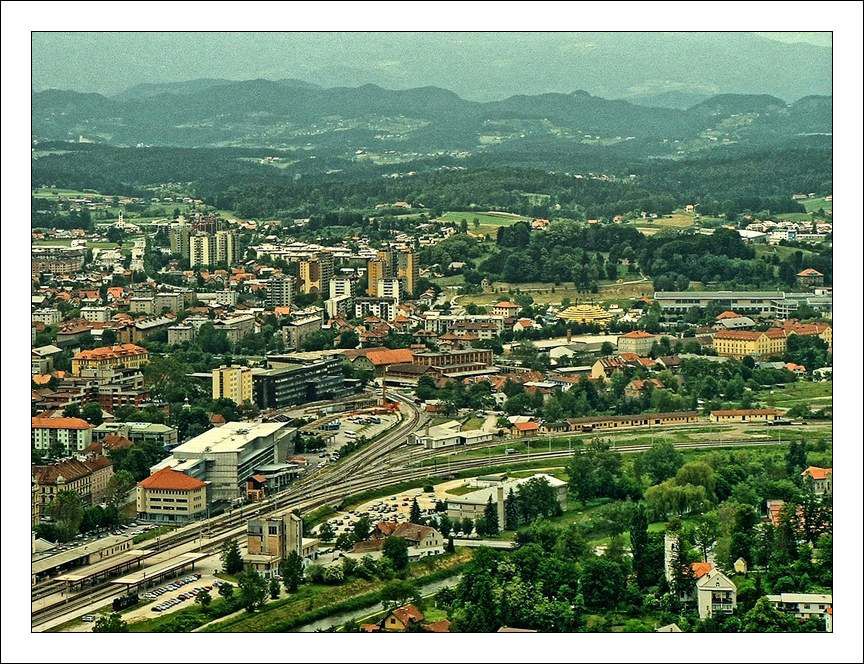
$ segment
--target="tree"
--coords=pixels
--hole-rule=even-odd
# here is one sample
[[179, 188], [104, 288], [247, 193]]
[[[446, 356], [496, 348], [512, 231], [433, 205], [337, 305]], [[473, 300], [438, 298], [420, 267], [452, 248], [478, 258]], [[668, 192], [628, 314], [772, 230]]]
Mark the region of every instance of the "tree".
[[460, 524], [461, 529], [465, 536], [470, 535], [474, 530], [474, 521], [469, 517], [463, 517]]
[[442, 514], [438, 521], [438, 529], [441, 533], [443, 537], [448, 538], [453, 528], [453, 525], [451, 520], [447, 514]]
[[81, 413], [82, 417], [93, 426], [98, 426], [103, 423], [102, 407], [97, 403], [87, 403]]
[[243, 562], [240, 551], [239, 546], [237, 541], [232, 539], [226, 542], [223, 548], [221, 557], [223, 568], [223, 572], [227, 574], [233, 575], [237, 574], [243, 570]]
[[102, 615], [97, 619], [91, 631], [98, 633], [125, 633], [129, 632], [128, 624], [122, 619], [120, 613], [113, 612], [107, 615]]
[[406, 580], [394, 580], [387, 583], [381, 590], [381, 599], [386, 609], [394, 608], [409, 603], [417, 605], [421, 603], [421, 594], [418, 588], [413, 582]]
[[629, 531], [634, 570], [638, 586], [643, 589], [649, 585], [648, 580], [651, 571], [647, 568], [648, 524], [647, 511], [643, 503], [636, 505], [631, 514]]
[[615, 608], [622, 598], [626, 587], [626, 574], [623, 566], [619, 563], [606, 557], [594, 556], [589, 556], [582, 562], [581, 585], [585, 605], [593, 608], [609, 610]]
[[787, 473], [797, 478], [807, 466], [807, 457], [806, 446], [803, 441], [792, 441], [786, 453], [785, 460]]
[[390, 537], [385, 540], [383, 547], [383, 555], [392, 562], [394, 568], [398, 571], [402, 571], [406, 569], [408, 565], [408, 545], [406, 540], [400, 537]]
[[761, 597], [750, 611], [745, 614], [742, 619], [742, 628], [743, 632], [764, 633], [788, 632], [796, 631], [795, 618], [788, 614], [780, 611], [765, 597]]
[[410, 514], [409, 521], [412, 523], [419, 524], [422, 517], [420, 508], [417, 500], [415, 496], [412, 501], [410, 509]]
[[264, 578], [257, 572], [251, 568], [244, 571], [237, 577], [241, 603], [247, 612], [254, 612], [257, 608], [263, 604], [267, 594], [267, 584]]
[[272, 577], [269, 583], [269, 592], [271, 599], [275, 600], [280, 596], [281, 588], [278, 579]]
[[328, 520], [320, 525], [318, 531], [318, 537], [323, 541], [330, 541], [334, 539], [335, 533], [333, 527]]
[[304, 571], [303, 561], [300, 555], [295, 551], [290, 551], [280, 565], [280, 571], [286, 591], [293, 593], [296, 592], [303, 579]]
[[353, 530], [354, 539], [358, 542], [368, 539], [371, 531], [371, 522], [368, 516], [362, 516], [355, 522]]
[[233, 584], [226, 582], [221, 582], [218, 588], [218, 593], [224, 600], [229, 601], [233, 596], [234, 592], [234, 588]]
[[71, 403], [65, 407], [63, 411], [63, 416], [68, 417], [81, 418], [81, 410], [79, 404], [75, 403]]
[[497, 535], [499, 531], [498, 515], [497, 510], [497, 506], [493, 503], [490, 495], [485, 506], [483, 520], [485, 533], [488, 535]]
[[106, 493], [107, 503], [112, 506], [119, 507], [125, 503], [130, 491], [135, 487], [135, 479], [131, 473], [127, 470], [120, 470], [114, 473], [108, 482]]
[[341, 550], [346, 551], [352, 548], [355, 542], [353, 534], [348, 532], [343, 532], [336, 538], [335, 543], [336, 548]]
[[195, 602], [205, 609], [210, 605], [212, 601], [212, 597], [210, 593], [206, 590], [202, 588], [196, 594], [195, 598]]
[[683, 463], [683, 455], [676, 449], [672, 443], [664, 441], [656, 441], [650, 449], [637, 457], [636, 462], [640, 474], [645, 473], [649, 475], [652, 484], [656, 484], [674, 476]]
[[715, 481], [714, 472], [710, 465], [701, 461], [694, 461], [686, 464], [681, 467], [676, 474], [675, 482], [679, 486], [684, 486], [688, 484], [695, 486], [703, 486], [708, 496], [714, 496]]
[[84, 509], [81, 497], [73, 490], [64, 490], [57, 493], [49, 505], [47, 511], [55, 523], [55, 528], [59, 538], [64, 541], [68, 541], [78, 534], [84, 517]]
[[505, 500], [505, 521], [504, 528], [508, 530], [515, 530], [519, 525], [519, 510], [515, 495], [511, 487]]
[[702, 560], [707, 562], [709, 553], [713, 548], [717, 541], [719, 533], [719, 523], [716, 514], [712, 513], [706, 513], [699, 519], [693, 532], [693, 538], [702, 555]]

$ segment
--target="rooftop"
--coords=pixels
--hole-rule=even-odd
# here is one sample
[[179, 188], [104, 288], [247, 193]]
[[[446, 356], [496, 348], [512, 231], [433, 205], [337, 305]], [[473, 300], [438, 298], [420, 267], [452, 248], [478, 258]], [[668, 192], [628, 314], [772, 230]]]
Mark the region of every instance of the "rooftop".
[[182, 444], [174, 450], [174, 455], [182, 457], [183, 453], [224, 452], [238, 451], [259, 438], [269, 436], [286, 427], [285, 423], [230, 422], [210, 430]]
[[204, 482], [171, 468], [165, 467], [141, 481], [138, 486], [147, 489], [178, 490], [194, 490], [202, 488], [206, 486]]

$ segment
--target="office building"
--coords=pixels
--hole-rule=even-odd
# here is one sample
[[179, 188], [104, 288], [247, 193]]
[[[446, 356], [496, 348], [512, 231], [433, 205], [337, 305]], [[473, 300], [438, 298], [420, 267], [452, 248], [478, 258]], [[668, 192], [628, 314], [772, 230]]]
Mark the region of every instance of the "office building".
[[306, 361], [286, 356], [272, 356], [268, 358], [271, 368], [253, 371], [253, 386], [255, 403], [261, 410], [282, 408], [286, 406], [346, 396], [351, 389], [346, 388], [342, 371], [342, 361], [340, 357], [326, 357], [318, 360]]
[[183, 443], [171, 450], [171, 456], [152, 467], [151, 472], [155, 474], [164, 468], [169, 468], [208, 483], [208, 499], [211, 504], [220, 501], [229, 502], [246, 496], [246, 480], [255, 473], [258, 467], [276, 463], [286, 458], [295, 430], [282, 423], [241, 422], [225, 423]]
[[161, 523], [184, 523], [206, 516], [208, 505], [207, 482], [169, 467], [165, 467], [139, 482], [136, 489], [136, 512], [139, 520]]

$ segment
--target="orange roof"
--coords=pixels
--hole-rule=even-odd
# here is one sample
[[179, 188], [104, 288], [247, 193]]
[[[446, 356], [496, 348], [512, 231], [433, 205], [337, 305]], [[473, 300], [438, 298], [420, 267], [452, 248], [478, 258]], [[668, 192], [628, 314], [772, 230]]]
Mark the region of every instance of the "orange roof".
[[815, 480], [825, 480], [830, 478], [832, 474], [832, 468], [823, 468], [810, 466], [802, 472], [802, 476], [808, 476]]
[[422, 622], [424, 618], [424, 614], [413, 604], [408, 604], [394, 609], [392, 613], [402, 624], [407, 625], [411, 622]]
[[518, 422], [514, 424], [515, 428], [520, 431], [531, 431], [539, 429], [539, 424], [536, 422]]
[[439, 621], [428, 623], [423, 626], [423, 630], [427, 632], [440, 633], [449, 633], [451, 624], [449, 620], [444, 619]]
[[143, 488], [150, 489], [189, 490], [199, 489], [205, 486], [204, 482], [178, 471], [166, 467], [160, 470], [141, 481], [138, 485]]
[[49, 383], [52, 377], [50, 374], [36, 374], [31, 377], [32, 382], [38, 385], [45, 385]]
[[290, 315], [291, 311], [291, 307], [282, 306], [278, 306], [274, 308], [274, 313], [277, 315]]
[[696, 579], [700, 578], [709, 572], [714, 568], [714, 564], [709, 562], [695, 562], [691, 564], [691, 568]]
[[779, 415], [780, 413], [777, 409], [769, 408], [763, 409], [739, 409], [717, 410], [711, 411], [711, 416], [731, 416], [754, 415]]
[[503, 301], [496, 303], [493, 307], [513, 309], [518, 309], [519, 307], [518, 305], [508, 301]]
[[59, 417], [55, 418], [49, 417], [33, 417], [31, 420], [31, 428], [66, 429], [86, 430], [91, 428], [90, 423], [83, 419], [71, 417]]
[[84, 350], [75, 355], [74, 359], [103, 359], [128, 356], [133, 355], [147, 354], [149, 352], [144, 348], [130, 343], [101, 347], [90, 350]]
[[632, 339], [636, 339], [653, 338], [655, 335], [642, 330], [635, 330], [622, 335], [625, 338]]
[[726, 310], [717, 316], [715, 320], [721, 320], [741, 317], [740, 314], [730, 310]]
[[392, 364], [407, 363], [411, 363], [414, 356], [413, 352], [409, 349], [389, 349], [385, 350], [376, 350], [370, 351], [364, 355], [372, 364], [376, 366]]
[[806, 268], [797, 274], [797, 276], [824, 276], [823, 274], [812, 268]]

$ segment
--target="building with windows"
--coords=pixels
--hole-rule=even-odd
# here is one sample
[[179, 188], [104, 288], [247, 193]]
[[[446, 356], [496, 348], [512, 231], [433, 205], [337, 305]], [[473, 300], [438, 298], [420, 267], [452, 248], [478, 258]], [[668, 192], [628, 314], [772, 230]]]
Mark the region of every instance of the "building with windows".
[[122, 436], [129, 439], [133, 444], [146, 443], [156, 443], [168, 448], [178, 443], [178, 431], [175, 427], [163, 424], [146, 422], [115, 422], [104, 422], [93, 429], [93, 438], [97, 441], [101, 441], [110, 436]]
[[782, 593], [777, 595], [765, 595], [766, 599], [779, 611], [790, 613], [803, 620], [816, 616], [823, 617], [832, 611], [833, 605], [833, 596], [829, 594], [801, 593]]
[[766, 318], [789, 318], [802, 304], [806, 304], [825, 314], [830, 314], [832, 310], [832, 301], [831, 297], [817, 296], [811, 293], [787, 293], [776, 291], [686, 291], [682, 292], [660, 291], [654, 293], [653, 299], [659, 306], [665, 319], [678, 319], [692, 309], [713, 306], [723, 310], [731, 310], [743, 315], [748, 315]]
[[619, 336], [617, 340], [618, 353], [635, 353], [641, 357], [645, 357], [649, 355], [654, 343], [659, 338], [655, 335], [642, 330], [635, 330]]
[[86, 420], [72, 417], [32, 417], [31, 422], [31, 446], [38, 451], [45, 452], [54, 449], [61, 449], [65, 455], [72, 455], [82, 452], [89, 447], [92, 441], [92, 426]]
[[813, 481], [813, 490], [817, 495], [828, 494], [832, 494], [832, 484], [833, 472], [832, 468], [823, 468], [810, 466], [800, 473], [805, 482], [809, 480]]
[[721, 330], [715, 333], [713, 339], [714, 350], [718, 356], [739, 359], [748, 356], [755, 358], [762, 358], [781, 355], [786, 351], [787, 334], [780, 328], [770, 328], [764, 331], [734, 330]]
[[270, 368], [253, 370], [253, 388], [255, 405], [262, 410], [275, 409], [293, 405], [328, 399], [335, 399], [347, 395], [351, 389], [346, 387], [342, 370], [342, 360], [339, 356], [321, 358], [316, 360], [304, 360], [283, 356], [269, 356], [268, 361]]
[[183, 258], [189, 258], [190, 244], [191, 225], [184, 222], [179, 222], [170, 225], [168, 230], [170, 250], [172, 254], [179, 255]]
[[397, 278], [380, 278], [377, 283], [376, 296], [379, 298], [388, 298], [394, 300], [397, 305], [399, 304], [401, 292], [401, 281]]
[[266, 307], [272, 310], [278, 307], [290, 307], [292, 303], [293, 293], [293, 278], [289, 276], [270, 277], [267, 284], [266, 291]]
[[350, 297], [354, 295], [354, 283], [352, 279], [348, 277], [335, 277], [331, 279], [329, 286], [329, 297], [331, 299], [346, 295]]
[[207, 486], [206, 482], [166, 466], [139, 482], [136, 489], [136, 504], [137, 518], [141, 520], [162, 523], [183, 523], [206, 516], [208, 505]]
[[137, 369], [142, 367], [148, 362], [149, 353], [145, 348], [132, 344], [119, 344], [117, 345], [101, 347], [90, 350], [79, 351], [72, 359], [72, 376], [80, 376], [83, 370], [88, 369], [102, 370], [107, 369]]
[[252, 403], [253, 389], [252, 368], [236, 365], [228, 366], [224, 365], [212, 370], [212, 396], [214, 400], [223, 398], [232, 400], [237, 404]]
[[319, 542], [317, 539], [303, 537], [303, 520], [296, 513], [292, 512], [284, 516], [267, 518], [251, 519], [247, 524], [247, 554], [244, 558], [244, 562], [268, 579], [278, 572], [280, 564], [291, 552], [295, 553], [305, 560], [317, 559], [317, 550]]
[[97, 504], [104, 499], [110, 479], [113, 475], [113, 466], [107, 458], [101, 456], [94, 459], [83, 461], [71, 459], [48, 465], [36, 465], [31, 467], [31, 476], [34, 502], [33, 511], [43, 517], [47, 514], [47, 509], [58, 493], [62, 491], [72, 491], [79, 495], [85, 505]]
[[59, 324], [62, 320], [62, 314], [58, 309], [46, 307], [34, 310], [31, 315], [31, 321], [42, 323], [46, 325], [54, 325]]
[[323, 316], [319, 314], [295, 319], [288, 322], [281, 330], [286, 348], [297, 350], [301, 349], [304, 340], [309, 336], [321, 330], [323, 322]]
[[377, 297], [377, 285], [379, 280], [387, 278], [388, 274], [388, 266], [387, 261], [379, 257], [368, 261], [367, 266], [367, 295], [370, 297]]
[[807, 288], [820, 287], [824, 285], [824, 275], [820, 272], [812, 268], [807, 268], [796, 274], [796, 283], [803, 288]]
[[318, 252], [314, 258], [305, 259], [299, 262], [299, 274], [301, 285], [301, 289], [303, 293], [327, 293], [329, 289], [329, 285], [334, 271], [334, 266], [333, 255], [328, 252]]
[[153, 475], [164, 468], [170, 468], [208, 483], [208, 501], [213, 502], [229, 502], [246, 496], [246, 480], [255, 473], [258, 467], [284, 461], [290, 448], [295, 430], [282, 423], [241, 422], [225, 423], [183, 443], [173, 449], [170, 456], [151, 468]]

